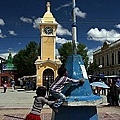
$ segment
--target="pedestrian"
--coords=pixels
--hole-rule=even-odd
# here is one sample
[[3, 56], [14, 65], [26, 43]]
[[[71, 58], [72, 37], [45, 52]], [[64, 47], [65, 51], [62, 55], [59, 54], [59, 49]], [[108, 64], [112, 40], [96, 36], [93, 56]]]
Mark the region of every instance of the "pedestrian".
[[24, 120], [41, 120], [40, 114], [42, 109], [43, 109], [44, 104], [46, 104], [50, 106], [55, 102], [53, 101], [49, 101], [45, 98], [46, 92], [46, 87], [42, 86], [40, 87], [38, 87], [36, 91], [36, 95], [38, 95], [34, 97], [34, 103], [32, 108], [30, 112], [26, 117]]
[[36, 89], [36, 81], [34, 79], [32, 82], [32, 90], [35, 91]]
[[50, 82], [48, 80], [46, 84], [47, 92], [47, 96], [49, 96], [49, 90]]
[[106, 98], [107, 96], [107, 101], [108, 105], [112, 105], [112, 100], [110, 92], [110, 89], [107, 90], [107, 94]]
[[11, 81], [12, 92], [13, 91], [15, 90], [15, 82], [13, 78]]
[[110, 88], [110, 92], [111, 98], [112, 102], [111, 100], [113, 106], [116, 105], [114, 106], [119, 106], [119, 90], [117, 86], [116, 85], [116, 81], [114, 79], [113, 82]]
[[21, 88], [22, 90], [24, 83], [23, 85], [23, 80], [20, 78], [18, 78], [18, 80], [20, 83]]
[[6, 93], [7, 87], [7, 81], [5, 81], [3, 85], [4, 91], [4, 93]]
[[83, 85], [84, 83], [84, 79], [78, 80], [72, 79], [67, 77], [67, 69], [65, 67], [61, 66], [58, 70], [58, 75], [55, 79], [55, 81], [51, 84], [49, 93], [58, 100], [57, 101], [57, 102], [54, 103], [52, 107], [53, 108], [57, 109], [56, 112], [58, 112], [58, 109], [57, 108], [61, 106], [65, 100], [66, 98], [66, 97], [62, 92], [63, 89], [66, 83], [79, 83]]

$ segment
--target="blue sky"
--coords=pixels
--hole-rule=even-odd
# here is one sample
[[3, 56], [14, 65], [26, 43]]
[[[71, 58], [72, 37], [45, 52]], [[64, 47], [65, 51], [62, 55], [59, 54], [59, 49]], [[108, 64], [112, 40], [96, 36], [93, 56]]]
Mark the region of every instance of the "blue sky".
[[[9, 52], [7, 51], [11, 50], [13, 55], [19, 51], [20, 50], [25, 48], [27, 44], [31, 41], [34, 41], [38, 43], [40, 42], [40, 32], [38, 28], [38, 23], [43, 16], [46, 11], [46, 2], [47, 0], [0, 0], [0, 55], [1, 57], [5, 57]], [[92, 60], [92, 55], [93, 51], [94, 51], [102, 46], [104, 41], [109, 40], [107, 41], [113, 42], [119, 39], [120, 39], [120, 10], [119, 6], [120, 4], [120, 0], [76, 0], [76, 8], [75, 8], [77, 19], [77, 41], [86, 45], [88, 50], [88, 55], [90, 56], [90, 60]], [[48, 0], [49, 1], [51, 2], [51, 11], [56, 19], [58, 23], [57, 35], [56, 39], [56, 43], [62, 44], [69, 40], [71, 41], [72, 39], [71, 33], [72, 17], [71, 13], [72, 11], [72, 0]]]

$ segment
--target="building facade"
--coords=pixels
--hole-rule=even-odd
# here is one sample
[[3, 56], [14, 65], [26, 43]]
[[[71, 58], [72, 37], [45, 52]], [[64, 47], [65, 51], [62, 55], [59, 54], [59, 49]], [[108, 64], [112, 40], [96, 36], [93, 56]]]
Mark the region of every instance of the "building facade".
[[40, 33], [41, 37], [40, 35], [41, 41], [41, 56], [38, 56], [38, 58], [35, 62], [36, 68], [37, 82], [36, 80], [37, 86], [39, 86], [43, 85], [47, 87], [54, 81], [54, 79], [57, 75], [57, 71], [61, 64], [60, 60], [57, 57], [55, 53], [56, 43], [56, 34], [57, 26], [58, 24], [53, 16], [53, 15], [50, 10], [50, 2], [47, 2], [46, 7], [47, 5], [47, 10], [44, 15], [40, 22]]
[[4, 62], [5, 62], [5, 59], [1, 57], [0, 58], [0, 73], [4, 72], [3, 71], [2, 67]]
[[7, 59], [7, 60], [2, 59], [1, 64], [2, 62], [1, 67], [0, 80], [0, 86], [3, 86], [4, 82], [6, 81], [9, 87], [10, 85], [11, 87], [11, 80], [13, 80], [14, 79], [17, 84], [17, 72], [16, 74], [17, 68], [14, 66], [13, 61], [12, 55], [10, 52], [9, 55]]
[[106, 41], [101, 48], [102, 49], [96, 50], [98, 51], [93, 52], [93, 62], [97, 64], [99, 66], [99, 70], [94, 73], [95, 74], [103, 74], [108, 76], [109, 75], [116, 75], [120, 76], [120, 39], [112, 43], [110, 43]]

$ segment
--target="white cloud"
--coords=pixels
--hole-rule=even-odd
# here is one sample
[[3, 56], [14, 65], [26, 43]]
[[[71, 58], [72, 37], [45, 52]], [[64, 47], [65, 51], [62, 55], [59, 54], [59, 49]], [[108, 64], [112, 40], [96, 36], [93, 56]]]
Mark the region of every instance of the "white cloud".
[[20, 20], [26, 23], [32, 23], [32, 19], [25, 17], [21, 16], [23, 17], [20, 17]]
[[68, 40], [64, 38], [56, 37], [56, 43], [57, 43], [63, 44], [67, 42], [72, 42], [72, 40]]
[[[5, 59], [7, 59], [9, 55], [9, 52], [5, 53], [0, 54], [0, 58], [1, 57]], [[12, 57], [18, 53], [12, 52], [11, 55], [12, 53]]]
[[71, 1], [70, 3], [65, 3], [67, 4], [62, 5], [59, 7], [54, 10], [58, 10], [62, 8], [67, 7], [71, 5], [72, 5]]
[[91, 62], [92, 64], [93, 60], [93, 52], [101, 48], [101, 46], [96, 47], [98, 48], [89, 49], [87, 55], [88, 53], [89, 60], [89, 64]]
[[[26, 23], [33, 23], [33, 28], [35, 28], [35, 29], [39, 29], [39, 23], [40, 23], [41, 19], [39, 16], [38, 18], [34, 19], [34, 21], [31, 19], [30, 18], [27, 18], [22, 16], [20, 19], [22, 21]], [[34, 17], [33, 18], [34, 18]]]
[[39, 28], [39, 24], [41, 20], [40, 16], [39, 18], [35, 19], [33, 23], [33, 27], [36, 28], [40, 29]]
[[0, 25], [2, 26], [6, 25], [5, 24], [4, 20], [0, 18]]
[[9, 34], [14, 36], [18, 35], [14, 32], [16, 31], [11, 30], [7, 32], [9, 33]]
[[7, 36], [3, 35], [1, 28], [0, 31], [0, 38], [5, 38]]
[[[68, 35], [71, 36], [72, 35], [70, 31], [69, 30], [64, 28], [58, 23], [57, 31], [57, 35], [62, 35], [60, 36], [64, 35]], [[33, 23], [33, 27], [36, 29], [36, 28], [39, 29], [39, 25], [41, 20], [40, 16], [39, 18], [36, 18]]]
[[[87, 55], [88, 53], [89, 61], [89, 62], [93, 62], [93, 52], [101, 48], [101, 46], [98, 47], [93, 49], [89, 49]], [[56, 43], [63, 44], [67, 42], [72, 42], [72, 40], [68, 40], [64, 38], [56, 37]], [[58, 53], [55, 54], [58, 55]], [[57, 52], [57, 51], [56, 50], [56, 52]]]
[[63, 28], [60, 24], [58, 24], [57, 33], [57, 35], [70, 35], [71, 36], [72, 35], [71, 32], [70, 33], [67, 29]]
[[[87, 14], [85, 12], [79, 11], [81, 10], [77, 7], [75, 7], [75, 10], [74, 8], [76, 15], [77, 16], [83, 18], [85, 18]], [[69, 3], [65, 3], [67, 4], [62, 5], [59, 7], [54, 10], [60, 10], [62, 8], [71, 6], [73, 3], [71, 2]]]
[[19, 42], [18, 44], [21, 45], [23, 43]]
[[75, 11], [76, 16], [83, 18], [85, 18], [87, 14], [85, 12], [79, 11], [81, 10], [77, 7], [74, 9]]
[[88, 54], [87, 52], [89, 59], [89, 63], [92, 62], [93, 62], [93, 50], [92, 49], [88, 50]]
[[120, 39], [120, 33], [116, 32], [118, 31], [112, 30], [114, 29], [107, 31], [109, 30], [103, 29], [99, 30], [98, 28], [94, 28], [90, 29], [87, 33], [88, 37], [88, 39], [92, 40], [99, 41], [103, 42], [107, 40], [111, 42], [113, 42], [119, 39]]
[[0, 53], [0, 57], [4, 58], [5, 59], [8, 57], [9, 53], [2, 53], [1, 55]]
[[120, 28], [120, 24], [114, 26], [117, 28]]
[[55, 55], [58, 56], [59, 56], [59, 54], [58, 49], [55, 49]]

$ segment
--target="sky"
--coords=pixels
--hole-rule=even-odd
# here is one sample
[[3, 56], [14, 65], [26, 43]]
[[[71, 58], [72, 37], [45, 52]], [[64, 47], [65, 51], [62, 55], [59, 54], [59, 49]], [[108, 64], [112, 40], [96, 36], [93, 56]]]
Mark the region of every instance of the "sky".
[[[9, 51], [12, 51], [12, 55], [14, 55], [20, 51], [18, 50], [25, 49], [29, 42], [34, 41], [37, 43], [40, 43], [40, 38], [39, 23], [41, 19], [46, 11], [46, 4], [47, 0], [0, 0], [0, 57], [6, 58], [8, 55]], [[112, 43], [113, 42], [119, 39], [120, 39], [120, 0], [74, 0], [76, 1], [76, 5], [75, 9], [77, 24], [77, 42], [84, 44], [88, 50], [89, 59], [92, 63], [93, 58], [92, 57], [93, 51], [94, 51], [100, 48], [106, 40]], [[72, 41], [72, 33], [71, 35], [72, 26], [71, 28], [72, 22], [72, 0], [48, 0], [51, 4], [51, 11], [56, 20], [58, 24], [57, 34], [56, 41], [56, 46], [58, 47], [62, 44], [68, 41]]]

